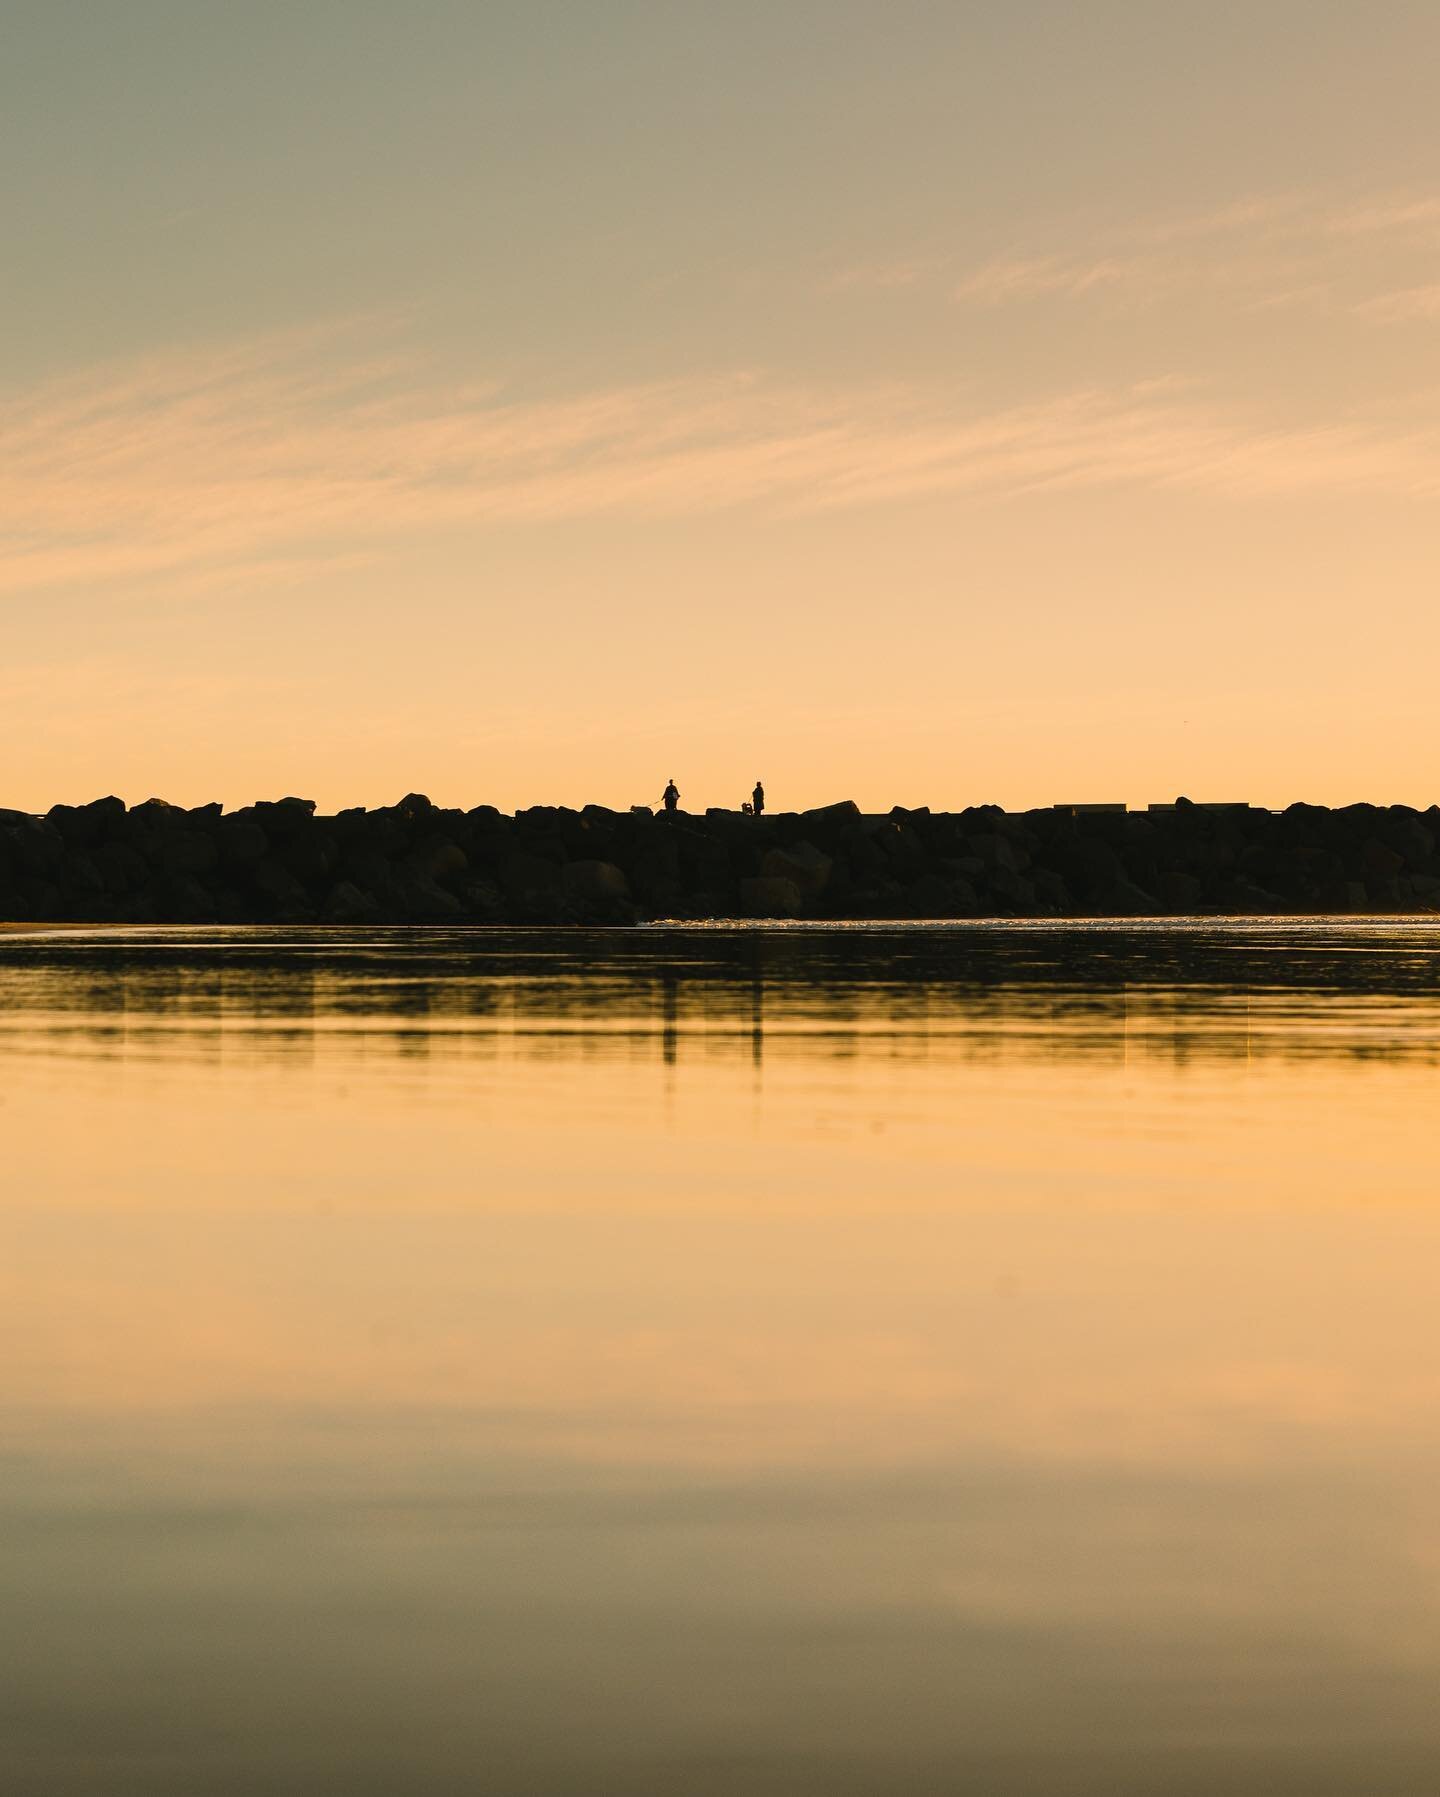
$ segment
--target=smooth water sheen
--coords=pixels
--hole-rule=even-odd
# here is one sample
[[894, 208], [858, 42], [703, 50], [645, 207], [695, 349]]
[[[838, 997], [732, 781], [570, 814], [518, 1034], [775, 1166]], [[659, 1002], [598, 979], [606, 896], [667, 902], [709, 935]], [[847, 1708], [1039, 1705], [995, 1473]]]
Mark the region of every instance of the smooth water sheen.
[[21, 1797], [492, 1793], [704, 1797], [711, 1793], [1399, 1794], [1440, 1789], [1440, 925], [952, 926], [599, 933], [191, 930], [0, 938], [0, 1785]]

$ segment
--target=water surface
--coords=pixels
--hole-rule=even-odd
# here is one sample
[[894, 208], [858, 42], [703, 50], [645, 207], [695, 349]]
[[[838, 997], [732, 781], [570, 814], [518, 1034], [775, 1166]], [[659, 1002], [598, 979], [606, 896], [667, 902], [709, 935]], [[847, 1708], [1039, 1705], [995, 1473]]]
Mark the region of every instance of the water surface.
[[0, 1789], [25, 1793], [943, 1793], [1420, 1793], [1440, 1783], [1440, 1260], [1440, 928], [1431, 923], [1266, 923], [611, 932], [163, 930], [7, 937], [0, 950]]

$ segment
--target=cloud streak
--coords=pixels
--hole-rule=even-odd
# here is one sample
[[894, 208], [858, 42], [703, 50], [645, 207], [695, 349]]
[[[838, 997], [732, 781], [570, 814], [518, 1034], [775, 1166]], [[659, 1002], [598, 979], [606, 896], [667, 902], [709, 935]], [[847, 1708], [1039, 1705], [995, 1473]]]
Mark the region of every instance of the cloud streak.
[[1357, 306], [1356, 310], [1363, 316], [1384, 323], [1394, 323], [1440, 319], [1440, 281], [1380, 295]]
[[[1113, 223], [1090, 230], [1082, 246], [1011, 246], [951, 278], [951, 297], [961, 304], [994, 307], [1048, 300], [1088, 300], [1114, 307], [1143, 307], [1196, 295], [1249, 312], [1302, 307], [1352, 315], [1380, 324], [1428, 314], [1428, 309], [1406, 305], [1407, 294], [1424, 295], [1440, 274], [1440, 198], [1428, 195], [1377, 196], [1348, 204], [1294, 194], [1246, 198], [1218, 210], [1156, 222]], [[1398, 284], [1386, 271], [1398, 267], [1428, 270], [1426, 282], [1391, 296]]]
[[1350, 492], [1433, 495], [1440, 490], [1440, 438], [1432, 430], [1353, 421], [1307, 430], [1269, 428], [1203, 404], [1183, 383], [1079, 390], [1027, 405], [981, 410], [901, 388], [819, 392], [750, 375], [640, 384], [581, 394], [520, 398], [491, 385], [443, 386], [394, 356], [364, 355], [344, 340], [279, 340], [157, 360], [10, 393], [0, 411], [0, 596], [71, 585], [280, 578], [375, 551], [382, 543], [455, 527], [530, 525], [606, 514], [661, 519], [753, 505], [792, 514], [949, 496], [1013, 496], [1044, 489], [1107, 488], [1194, 490], [1233, 497]]
[[996, 258], [965, 278], [954, 288], [954, 298], [993, 305], [1051, 295], [1078, 296], [1133, 281], [1138, 271], [1136, 262], [1109, 257], [1098, 259], [1050, 255], [1046, 256]]

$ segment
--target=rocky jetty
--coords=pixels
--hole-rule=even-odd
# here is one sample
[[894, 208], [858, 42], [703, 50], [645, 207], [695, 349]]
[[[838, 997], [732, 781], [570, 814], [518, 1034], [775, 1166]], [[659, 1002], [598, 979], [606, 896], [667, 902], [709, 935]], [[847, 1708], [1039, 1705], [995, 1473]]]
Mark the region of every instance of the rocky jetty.
[[1012, 814], [988, 805], [949, 814], [897, 807], [886, 815], [862, 814], [853, 802], [761, 817], [715, 809], [702, 815], [536, 807], [507, 816], [490, 806], [446, 810], [412, 794], [394, 806], [318, 816], [313, 802], [291, 797], [226, 813], [218, 803], [186, 810], [155, 799], [128, 808], [116, 797], [36, 815], [0, 810], [0, 920], [136, 923], [626, 923], [661, 918], [911, 919], [1298, 913], [1399, 913], [1440, 910], [1440, 808], [1293, 805], [1279, 813], [1247, 806], [1057, 807]]

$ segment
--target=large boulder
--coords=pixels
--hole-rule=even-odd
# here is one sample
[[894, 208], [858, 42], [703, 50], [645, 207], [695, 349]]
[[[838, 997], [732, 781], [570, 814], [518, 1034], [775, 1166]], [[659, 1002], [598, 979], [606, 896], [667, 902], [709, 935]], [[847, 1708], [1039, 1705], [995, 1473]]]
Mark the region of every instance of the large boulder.
[[480, 805], [469, 810], [465, 815], [472, 829], [478, 834], [490, 836], [502, 836], [508, 834], [510, 829], [510, 821], [492, 805]]
[[304, 889], [284, 865], [274, 858], [266, 857], [249, 869], [249, 879], [254, 889], [271, 908], [288, 916], [298, 915], [307, 908], [307, 896]]
[[55, 805], [46, 815], [68, 841], [91, 846], [114, 837], [124, 826], [127, 814], [124, 802], [114, 795], [79, 806]]
[[460, 894], [463, 909], [468, 919], [486, 924], [504, 921], [505, 909], [504, 902], [498, 890], [492, 882], [482, 879], [471, 879], [465, 883]]
[[162, 872], [172, 876], [206, 876], [219, 867], [220, 851], [214, 838], [199, 830], [184, 828], [166, 832], [156, 839], [155, 859]]
[[820, 827], [831, 826], [842, 827], [858, 821], [862, 815], [858, 804], [852, 800], [846, 800], [819, 807], [815, 807], [800, 813], [801, 820], [808, 826]]
[[1100, 915], [1111, 916], [1146, 916], [1158, 914], [1162, 909], [1151, 894], [1139, 887], [1125, 875], [1121, 874], [1111, 882], [1101, 886], [1092, 893], [1088, 909]]
[[148, 864], [131, 844], [121, 841], [108, 841], [100, 844], [93, 850], [92, 859], [102, 879], [104, 890], [111, 895], [122, 896], [143, 886], [149, 877]]
[[1366, 879], [1385, 879], [1397, 875], [1405, 866], [1405, 856], [1375, 837], [1369, 837], [1362, 847], [1362, 865]]
[[153, 887], [156, 922], [196, 923], [216, 921], [217, 912], [216, 902], [208, 888], [194, 876], [183, 874], [174, 876], [162, 876]]
[[996, 867], [990, 875], [988, 883], [990, 891], [1014, 914], [1027, 915], [1035, 910], [1037, 896], [1035, 886], [1031, 880], [1008, 867]]
[[463, 915], [463, 906], [456, 895], [412, 869], [404, 868], [399, 871], [391, 887], [392, 902], [396, 905], [401, 921], [429, 923], [457, 920]]
[[74, 897], [89, 901], [105, 893], [106, 883], [93, 858], [82, 849], [72, 849], [59, 869], [59, 876], [66, 891]]
[[1408, 868], [1426, 867], [1435, 855], [1436, 835], [1420, 814], [1409, 807], [1393, 806], [1376, 817], [1376, 835], [1389, 847], [1401, 855]]
[[[956, 882], [935, 871], [927, 871], [905, 890], [906, 912], [915, 918], [941, 920], [961, 914], [961, 903]], [[973, 903], [973, 889], [963, 888]]]
[[454, 881], [469, 870], [470, 859], [459, 845], [444, 837], [428, 837], [412, 851], [408, 864], [427, 879], [438, 882]]
[[789, 918], [798, 917], [802, 907], [801, 893], [794, 881], [785, 877], [762, 876], [744, 879], [740, 883], [740, 902], [744, 915], [754, 918], [774, 917]]
[[871, 833], [872, 843], [886, 856], [892, 876], [903, 881], [917, 876], [926, 866], [928, 855], [925, 843], [913, 823], [904, 818], [891, 816], [879, 822]]
[[222, 819], [218, 835], [222, 859], [226, 867], [234, 869], [250, 867], [261, 861], [269, 851], [269, 838], [251, 807]]
[[377, 921], [381, 914], [381, 907], [373, 896], [351, 882], [342, 880], [331, 889], [324, 904], [322, 915], [327, 922], [342, 924], [361, 924]]
[[583, 860], [570, 863], [563, 870], [563, 884], [567, 895], [585, 904], [601, 904], [623, 901], [629, 897], [628, 884], [623, 870], [612, 863], [600, 860]]
[[1179, 869], [1172, 869], [1163, 874], [1160, 885], [1160, 892], [1163, 902], [1163, 909], [1168, 913], [1185, 915], [1194, 913], [1201, 908], [1203, 897], [1202, 882], [1195, 874]]
[[5, 859], [18, 873], [35, 878], [50, 878], [66, 856], [64, 840], [54, 825], [45, 820], [23, 815], [21, 821], [4, 830], [3, 835], [7, 848]]
[[131, 824], [146, 831], [169, 827], [180, 827], [186, 821], [185, 809], [157, 797], [152, 797], [133, 807], [129, 814]]
[[563, 885], [563, 871], [560, 862], [517, 849], [504, 854], [498, 866], [499, 882], [507, 898], [524, 901], [559, 895]]
[[340, 842], [333, 836], [317, 829], [303, 831], [281, 842], [285, 864], [300, 882], [308, 888], [323, 891], [329, 882], [340, 858]]
[[801, 894], [802, 900], [816, 900], [825, 890], [834, 867], [833, 859], [807, 840], [784, 848], [772, 848], [763, 857], [760, 870], [761, 877], [791, 882]]
[[979, 861], [983, 869], [990, 873], [1003, 871], [1012, 875], [1023, 873], [1030, 863], [1030, 854], [1007, 835], [996, 832], [973, 832], [964, 839], [969, 855]]
[[291, 796], [275, 801], [259, 802], [253, 808], [256, 819], [274, 840], [281, 841], [288, 840], [308, 825], [313, 817], [316, 809], [316, 801]]

